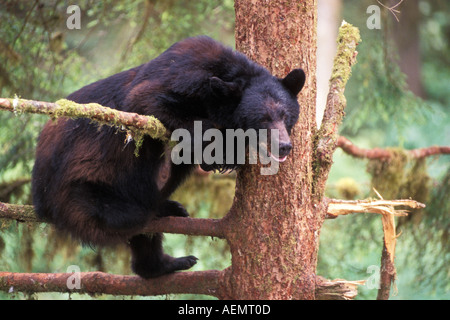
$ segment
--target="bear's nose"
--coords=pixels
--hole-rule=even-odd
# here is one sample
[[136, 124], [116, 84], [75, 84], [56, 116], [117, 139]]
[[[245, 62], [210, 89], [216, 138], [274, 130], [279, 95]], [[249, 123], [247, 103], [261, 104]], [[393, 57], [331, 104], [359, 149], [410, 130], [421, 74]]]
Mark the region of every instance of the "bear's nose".
[[282, 157], [287, 156], [290, 152], [292, 148], [292, 146], [290, 142], [280, 142], [279, 149], [279, 156]]

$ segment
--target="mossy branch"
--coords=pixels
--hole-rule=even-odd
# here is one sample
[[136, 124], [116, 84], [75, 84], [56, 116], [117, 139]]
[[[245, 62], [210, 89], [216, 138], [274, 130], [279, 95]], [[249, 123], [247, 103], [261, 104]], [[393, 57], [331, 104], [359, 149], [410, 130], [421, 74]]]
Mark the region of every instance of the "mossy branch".
[[314, 183], [314, 192], [320, 198], [323, 194], [332, 162], [332, 156], [337, 146], [338, 135], [337, 132], [344, 116], [344, 110], [346, 106], [346, 99], [344, 95], [345, 87], [351, 74], [351, 68], [356, 62], [357, 53], [356, 48], [361, 40], [358, 28], [344, 21], [339, 30], [337, 42], [338, 44], [331, 77], [330, 80], [330, 86], [321, 127], [315, 138], [315, 146]]
[[76, 118], [88, 118], [101, 125], [106, 125], [115, 126], [120, 130], [126, 131], [131, 134], [137, 145], [139, 141], [144, 135], [148, 135], [153, 138], [168, 141], [168, 132], [164, 126], [159, 120], [152, 116], [140, 115], [136, 113], [125, 112], [102, 106], [96, 103], [80, 104], [64, 99], [59, 100], [55, 103], [14, 98], [0, 98], [0, 109], [6, 110], [16, 113], [14, 114], [27, 113], [44, 114], [54, 119], [61, 117]]
[[321, 127], [318, 134], [320, 139], [325, 139], [318, 147], [331, 149], [331, 151], [334, 151], [337, 138], [337, 130], [342, 121], [344, 114], [344, 110], [346, 106], [346, 99], [344, 95], [346, 85], [351, 75], [351, 68], [356, 62], [357, 53], [356, 48], [361, 41], [359, 29], [344, 21], [339, 30], [337, 42], [338, 43], [331, 76], [329, 82], [330, 86]]

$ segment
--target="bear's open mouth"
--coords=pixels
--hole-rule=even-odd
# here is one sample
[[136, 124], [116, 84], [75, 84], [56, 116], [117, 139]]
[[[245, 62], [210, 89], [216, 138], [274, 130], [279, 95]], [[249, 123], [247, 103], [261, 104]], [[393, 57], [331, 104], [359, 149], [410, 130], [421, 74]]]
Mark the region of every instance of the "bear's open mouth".
[[278, 162], [283, 162], [287, 159], [287, 155], [286, 155], [282, 157], [278, 157], [273, 154], [269, 152], [272, 159], [273, 159]]

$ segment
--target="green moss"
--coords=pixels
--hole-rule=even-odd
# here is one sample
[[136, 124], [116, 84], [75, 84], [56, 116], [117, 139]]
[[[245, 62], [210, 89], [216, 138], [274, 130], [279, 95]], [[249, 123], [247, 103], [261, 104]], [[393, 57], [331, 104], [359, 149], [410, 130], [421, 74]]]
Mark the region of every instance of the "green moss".
[[359, 194], [360, 196], [361, 192], [358, 183], [352, 178], [346, 177], [348, 178], [342, 178], [337, 181], [336, 186], [337, 191], [340, 197], [341, 198], [350, 200], [355, 199]]
[[370, 160], [367, 166], [367, 171], [372, 175], [372, 187], [376, 189], [385, 199], [395, 199], [399, 189], [403, 182], [405, 169], [408, 159], [407, 153], [402, 148], [388, 148], [392, 156], [387, 160]]
[[330, 81], [340, 78], [341, 79], [340, 86], [342, 90], [345, 86], [351, 74], [351, 64], [348, 62], [355, 60], [353, 56], [355, 51], [356, 45], [362, 41], [360, 36], [359, 29], [348, 23], [344, 21], [339, 29], [339, 31], [337, 42], [337, 54], [334, 61], [334, 64]]
[[127, 131], [127, 137], [125, 144], [134, 139], [135, 144], [135, 155], [139, 156], [139, 150], [142, 145], [145, 135], [148, 135], [154, 139], [158, 139], [167, 142], [167, 130], [163, 124], [159, 120], [152, 116], [140, 115], [146, 118], [146, 122], [140, 124], [140, 128], [136, 128], [132, 126], [124, 126], [122, 122], [123, 118], [121, 112], [118, 110], [106, 107], [96, 103], [80, 104], [74, 102], [66, 99], [62, 99], [55, 102], [60, 106], [53, 114], [53, 118], [63, 117], [78, 118], [82, 117], [95, 118], [95, 122], [101, 125], [106, 125], [115, 127], [120, 131]]
[[400, 148], [390, 148], [391, 156], [389, 160], [382, 161], [378, 160], [372, 160], [368, 162], [367, 171], [372, 175], [372, 186], [386, 199], [411, 198], [420, 202], [426, 202], [429, 194], [429, 183], [430, 179], [427, 172], [426, 159], [411, 159], [406, 151]]

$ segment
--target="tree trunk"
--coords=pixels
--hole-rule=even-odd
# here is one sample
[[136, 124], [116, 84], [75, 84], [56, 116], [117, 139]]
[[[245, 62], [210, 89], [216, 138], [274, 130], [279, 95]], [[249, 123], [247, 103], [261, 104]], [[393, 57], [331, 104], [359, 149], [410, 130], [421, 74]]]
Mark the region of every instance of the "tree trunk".
[[321, 122], [323, 115], [329, 90], [329, 81], [333, 66], [333, 61], [336, 51], [336, 40], [338, 33], [338, 29], [342, 19], [341, 18], [342, 0], [319, 0], [318, 3], [317, 52], [317, 87], [316, 120], [319, 126]]
[[236, 48], [250, 58], [268, 68], [275, 76], [282, 77], [295, 68], [303, 68], [307, 76], [305, 86], [299, 96], [300, 117], [291, 135], [293, 149], [286, 162], [280, 164], [279, 173], [272, 175], [264, 176], [260, 174], [260, 165], [245, 166], [238, 174], [234, 203], [227, 218], [228, 222], [227, 236], [232, 255], [232, 266], [229, 270], [229, 297], [244, 299], [315, 299], [316, 265], [320, 230], [325, 214], [319, 213], [314, 203], [312, 183], [313, 139], [316, 127], [315, 116], [316, 88], [316, 29], [317, 7], [316, 1], [297, 1], [279, 0], [266, 2], [241, 0], [235, 0], [236, 18]]
[[[400, 12], [397, 22], [393, 15], [389, 14], [390, 20], [388, 33], [392, 38], [397, 46], [399, 57], [398, 63], [402, 72], [406, 74], [407, 78], [406, 80], [409, 88], [414, 94], [425, 99], [425, 95], [421, 79], [421, 66], [420, 43], [419, 31], [420, 21], [419, 0], [409, 0], [396, 7]], [[389, 2], [392, 6], [399, 2], [398, 0]]]

